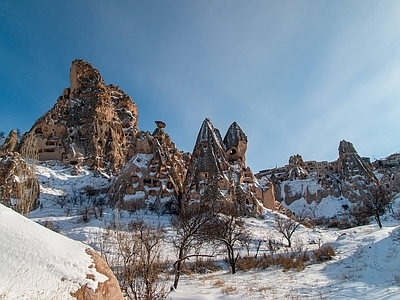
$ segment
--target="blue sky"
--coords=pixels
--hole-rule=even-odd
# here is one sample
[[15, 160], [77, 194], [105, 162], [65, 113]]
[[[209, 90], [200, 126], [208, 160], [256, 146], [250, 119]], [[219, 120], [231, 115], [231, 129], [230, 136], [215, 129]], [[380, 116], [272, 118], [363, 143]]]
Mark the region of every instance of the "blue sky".
[[139, 110], [139, 129], [153, 131], [155, 127], [154, 120], [162, 120], [167, 124], [166, 131], [181, 151], [192, 151], [202, 121], [208, 117], [223, 136], [233, 120], [237, 122], [248, 136], [247, 164], [255, 171], [286, 164], [290, 155], [299, 154], [306, 160], [336, 160], [339, 141], [344, 139], [353, 143], [360, 155], [378, 159], [400, 150], [400, 1], [273, 1], [263, 0], [139, 1], [131, 0], [109, 1], [0, 0], [0, 131], [8, 132], [15, 127], [27, 132], [37, 119], [53, 106], [64, 88], [69, 86], [69, 69], [73, 60], [79, 58], [89, 61], [102, 75], [106, 83], [119, 85], [137, 103]]

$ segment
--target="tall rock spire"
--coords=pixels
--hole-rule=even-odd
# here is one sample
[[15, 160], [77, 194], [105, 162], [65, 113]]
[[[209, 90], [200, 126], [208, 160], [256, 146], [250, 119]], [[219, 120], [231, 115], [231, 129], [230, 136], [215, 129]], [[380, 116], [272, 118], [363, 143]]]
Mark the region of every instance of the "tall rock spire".
[[191, 161], [188, 167], [184, 203], [191, 203], [191, 201], [199, 201], [206, 205], [212, 206], [216, 205], [219, 207], [230, 204], [234, 204], [243, 214], [257, 214], [261, 213], [263, 206], [269, 208], [274, 208], [274, 204], [273, 193], [268, 192], [270, 187], [261, 188], [250, 169], [245, 166], [245, 154], [247, 147], [247, 137], [237, 123], [235, 122], [230, 126], [223, 141], [219, 132], [212, 124], [209, 119], [205, 119], [202, 124], [195, 144]]
[[240, 161], [245, 163], [245, 153], [247, 149], [247, 137], [243, 131], [237, 123], [233, 122], [230, 126], [224, 138], [223, 142], [225, 146], [227, 158], [229, 162]]
[[106, 85], [99, 72], [88, 62], [81, 60], [74, 60], [70, 70], [70, 87], [65, 89], [52, 109], [47, 112], [35, 122], [28, 134], [34, 138], [22, 142], [22, 148], [31, 147], [26, 141], [33, 141], [37, 144], [39, 151], [38, 155], [40, 160], [61, 160], [67, 165], [85, 164], [94, 168], [104, 169], [111, 172], [117, 172], [127, 160], [135, 154], [135, 140], [138, 130], [138, 108], [131, 98], [115, 85]]

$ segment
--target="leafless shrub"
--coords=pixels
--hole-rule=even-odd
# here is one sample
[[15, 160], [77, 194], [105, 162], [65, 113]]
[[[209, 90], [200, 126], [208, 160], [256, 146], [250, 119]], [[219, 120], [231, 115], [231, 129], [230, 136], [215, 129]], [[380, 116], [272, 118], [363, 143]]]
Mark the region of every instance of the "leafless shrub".
[[265, 269], [271, 266], [280, 266], [286, 271], [292, 269], [299, 271], [304, 270], [306, 262], [310, 261], [310, 258], [307, 252], [305, 251], [299, 253], [292, 252], [288, 253], [281, 253], [277, 255], [265, 255], [259, 258], [250, 257], [240, 258], [237, 263], [238, 269], [245, 271], [253, 269]]
[[288, 244], [287, 247], [291, 247], [292, 246], [292, 242], [291, 240], [294, 233], [305, 219], [303, 215], [301, 214], [296, 218], [292, 217], [288, 217], [278, 214], [277, 214], [275, 218], [274, 228], [285, 238]]
[[232, 294], [236, 292], [237, 288], [233, 286], [226, 286], [228, 287], [224, 287], [222, 290], [224, 294]]
[[393, 274], [393, 281], [395, 285], [400, 286], [400, 273], [398, 274]]
[[61, 228], [60, 226], [52, 221], [48, 220], [46, 220], [42, 222], [39, 222], [41, 225], [55, 232], [59, 233]]
[[197, 257], [197, 262], [199, 257], [209, 257], [213, 256], [212, 253], [205, 253], [201, 246], [204, 244], [206, 239], [203, 234], [207, 223], [215, 217], [215, 214], [207, 207], [202, 206], [199, 204], [195, 203], [184, 206], [179, 210], [178, 215], [171, 219], [172, 228], [174, 229], [175, 233], [172, 243], [177, 255], [177, 260], [173, 263], [175, 276], [174, 281], [174, 288], [177, 288], [183, 265], [185, 261], [193, 257]]
[[313, 256], [314, 260], [320, 263], [325, 261], [330, 260], [336, 255], [334, 249], [332, 245], [328, 244], [323, 244], [319, 249], [313, 250]]
[[288, 254], [290, 255], [284, 254], [278, 254], [276, 258], [273, 261], [275, 265], [281, 265], [285, 272], [291, 269], [296, 269], [297, 271], [301, 271], [305, 269], [305, 262], [302, 257], [298, 257], [292, 253]]
[[271, 254], [272, 255], [273, 255], [283, 246], [282, 243], [279, 242], [274, 239], [268, 238], [266, 243], [267, 247]]
[[82, 217], [82, 221], [85, 223], [89, 222], [90, 220], [90, 218], [92, 211], [89, 206], [85, 206], [79, 211], [79, 215]]
[[236, 274], [236, 263], [239, 257], [240, 249], [236, 248], [238, 245], [242, 245], [250, 239], [250, 233], [244, 222], [243, 218], [241, 218], [238, 210], [233, 205], [230, 207], [225, 207], [223, 213], [218, 214], [213, 218], [207, 222], [203, 232], [206, 238], [219, 244], [225, 247], [228, 258], [228, 262], [230, 266], [232, 274]]
[[213, 282], [213, 286], [215, 287], [219, 287], [220, 288], [224, 286], [225, 282], [225, 281], [221, 279], [217, 279], [217, 280]]
[[101, 249], [100, 252], [112, 268], [126, 297], [130, 299], [143, 299], [147, 300], [156, 299], [166, 299], [169, 290], [168, 286], [162, 279], [162, 275], [166, 275], [167, 268], [166, 263], [161, 257], [161, 247], [164, 236], [164, 230], [160, 227], [153, 227], [148, 223], [141, 221], [134, 221], [125, 226], [118, 226], [120, 230], [115, 230], [110, 227], [103, 233], [101, 241], [99, 245]]
[[192, 263], [187, 263], [185, 268], [189, 270], [193, 273], [197, 273], [204, 274], [213, 272], [221, 270], [221, 267], [217, 265], [213, 259], [211, 258], [206, 258], [206, 259], [199, 257], [197, 257], [195, 261]]

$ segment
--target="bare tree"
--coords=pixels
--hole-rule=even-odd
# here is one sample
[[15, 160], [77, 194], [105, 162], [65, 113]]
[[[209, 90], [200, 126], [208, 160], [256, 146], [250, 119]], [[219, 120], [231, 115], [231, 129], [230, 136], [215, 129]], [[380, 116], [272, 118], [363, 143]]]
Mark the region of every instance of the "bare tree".
[[370, 197], [365, 197], [362, 202], [357, 211], [358, 214], [367, 218], [373, 215], [379, 227], [382, 228], [381, 216], [383, 215], [390, 206], [394, 198], [389, 188], [385, 187], [383, 184], [379, 183], [371, 188], [371, 193]]
[[277, 214], [275, 218], [274, 228], [285, 238], [288, 244], [288, 247], [291, 247], [292, 245], [291, 239], [294, 233], [298, 228], [301, 224], [301, 223], [304, 219], [302, 212], [297, 218], [297, 219], [293, 216], [292, 218], [283, 215]]
[[161, 273], [165, 270], [166, 266], [162, 263], [161, 256], [161, 248], [164, 235], [164, 230], [160, 227], [154, 227], [149, 224], [142, 221], [134, 221], [121, 228], [114, 230], [108, 228], [99, 243], [102, 254], [107, 262], [113, 269], [115, 274], [126, 297], [137, 300], [166, 299], [169, 290], [166, 284], [160, 280]]
[[238, 251], [234, 248], [239, 244], [243, 244], [247, 242], [250, 238], [250, 233], [246, 227], [243, 218], [239, 215], [238, 211], [233, 205], [226, 209], [225, 209], [224, 213], [219, 214], [207, 223], [205, 234], [211, 239], [223, 245], [226, 249], [228, 257], [228, 262], [231, 268], [232, 274], [236, 274], [236, 263], [239, 257], [240, 251]]
[[200, 248], [204, 241], [201, 234], [205, 224], [211, 220], [215, 215], [208, 207], [203, 206], [198, 203], [194, 203], [189, 205], [186, 205], [180, 209], [177, 216], [173, 217], [171, 221], [172, 226], [175, 232], [175, 236], [172, 242], [177, 254], [177, 259], [174, 263], [174, 271], [175, 275], [173, 288], [177, 289], [182, 267], [182, 263], [187, 259], [194, 257], [202, 257], [200, 256], [212, 257], [213, 254], [199, 253]]

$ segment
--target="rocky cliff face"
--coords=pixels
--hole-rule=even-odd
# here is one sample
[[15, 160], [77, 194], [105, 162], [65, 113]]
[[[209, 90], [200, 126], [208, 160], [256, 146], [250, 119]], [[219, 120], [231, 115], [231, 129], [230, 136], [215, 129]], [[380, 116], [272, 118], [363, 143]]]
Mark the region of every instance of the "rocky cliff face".
[[69, 165], [84, 164], [93, 168], [104, 169], [111, 172], [117, 172], [125, 163], [131, 157], [135, 154], [135, 139], [138, 132], [138, 111], [136, 105], [129, 96], [116, 86], [105, 84], [98, 70], [94, 69], [91, 64], [82, 60], [74, 60], [70, 72], [70, 87], [64, 90], [54, 107], [37, 120], [22, 142], [21, 152], [34, 146], [38, 148], [38, 155], [40, 160], [60, 160]]
[[224, 205], [224, 203], [232, 203], [237, 204], [241, 211], [245, 213], [256, 214], [260, 213], [263, 207], [274, 208], [274, 199], [272, 186], [265, 182], [262, 186], [258, 183], [250, 169], [245, 164], [245, 153], [247, 149], [247, 137], [237, 123], [233, 123], [229, 128], [223, 140], [222, 139], [219, 131], [214, 127], [209, 119], [205, 119], [201, 127], [194, 147], [193, 154], [188, 166], [188, 173], [186, 179], [185, 195], [183, 201], [189, 203], [193, 201], [199, 201], [206, 205], [212, 206], [217, 205]]
[[125, 166], [114, 180], [109, 192], [112, 205], [119, 208], [134, 211], [140, 209], [149, 209], [156, 212], [168, 213], [175, 212], [179, 200], [182, 196], [184, 189], [184, 182], [186, 174], [186, 162], [190, 154], [184, 154], [179, 151], [168, 135], [164, 130], [166, 124], [160, 121], [156, 121], [157, 127], [151, 135], [149, 132], [141, 132], [136, 141], [136, 153]]
[[39, 184], [34, 169], [25, 162], [17, 152], [9, 152], [0, 159], [0, 203], [12, 208], [20, 213], [27, 215], [32, 210], [37, 208], [39, 195]]
[[275, 188], [275, 192], [276, 199], [286, 205], [290, 205], [297, 200], [304, 199], [309, 205], [313, 202], [319, 204], [323, 199], [330, 198], [344, 198], [353, 203], [360, 201], [371, 193], [371, 187], [379, 182], [373, 172], [371, 164], [365, 161], [360, 157], [352, 144], [346, 141], [341, 141], [339, 145], [339, 157], [335, 162], [328, 163], [310, 171], [300, 155], [290, 156], [289, 164], [284, 167], [259, 173], [257, 177], [261, 179], [265, 177], [271, 180]]
[[5, 156], [8, 152], [13, 152], [16, 150], [18, 143], [18, 135], [16, 129], [12, 130], [11, 131], [0, 148], [0, 157], [1, 157]]
[[343, 196], [351, 202], [356, 202], [362, 200], [362, 198], [370, 196], [371, 192], [371, 187], [379, 183], [379, 181], [374, 174], [372, 169], [372, 165], [366, 162], [360, 157], [352, 144], [346, 141], [341, 141], [339, 147], [339, 157], [337, 162], [339, 178], [341, 182]]

